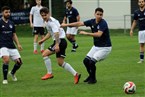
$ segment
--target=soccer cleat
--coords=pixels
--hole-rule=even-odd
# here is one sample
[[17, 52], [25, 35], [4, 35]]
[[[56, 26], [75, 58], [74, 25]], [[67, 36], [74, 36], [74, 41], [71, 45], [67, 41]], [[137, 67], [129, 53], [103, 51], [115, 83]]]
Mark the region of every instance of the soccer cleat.
[[38, 54], [38, 51], [36, 50], [33, 51], [34, 54]]
[[78, 84], [79, 80], [81, 76], [82, 75], [77, 73], [74, 77], [74, 84]]
[[7, 80], [3, 80], [2, 84], [3, 83], [4, 84], [8, 84], [8, 81]]
[[90, 78], [90, 76], [88, 76], [84, 81], [84, 82], [88, 82]]
[[73, 47], [71, 51], [72, 52], [76, 52], [76, 50], [78, 47], [78, 45], [73, 45]]
[[140, 63], [138, 64], [145, 62], [141, 60], [136, 63]]
[[40, 79], [45, 80], [50, 79], [54, 77], [52, 74], [47, 74], [45, 75]]
[[41, 50], [41, 53], [45, 52], [43, 51], [45, 50]]
[[95, 79], [90, 79], [88, 82], [88, 84], [94, 84], [98, 81]]
[[72, 49], [71, 52], [76, 52], [76, 49]]
[[11, 72], [10, 70], [9, 74], [12, 78], [13, 81], [17, 81], [17, 79], [15, 75], [11, 73]]

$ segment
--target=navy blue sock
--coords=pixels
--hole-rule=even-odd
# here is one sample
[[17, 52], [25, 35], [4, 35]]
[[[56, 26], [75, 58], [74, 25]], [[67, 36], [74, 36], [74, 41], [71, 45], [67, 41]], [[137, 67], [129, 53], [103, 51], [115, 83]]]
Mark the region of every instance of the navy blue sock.
[[11, 74], [15, 74], [15, 73], [21, 66], [22, 65], [15, 64], [11, 72]]
[[90, 66], [91, 72], [91, 78], [94, 80], [96, 80], [96, 64], [95, 66], [96, 62], [97, 61], [91, 60]]
[[3, 70], [3, 74], [4, 80], [7, 80], [8, 68], [8, 64], [3, 64], [2, 68]]
[[140, 59], [143, 60], [144, 60], [144, 52], [140, 52]]

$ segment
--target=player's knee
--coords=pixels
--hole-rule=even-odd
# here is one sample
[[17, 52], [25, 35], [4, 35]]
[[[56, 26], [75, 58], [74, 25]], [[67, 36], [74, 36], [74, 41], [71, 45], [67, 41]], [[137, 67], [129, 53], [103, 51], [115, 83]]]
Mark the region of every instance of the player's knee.
[[21, 58], [20, 58], [15, 62], [19, 65], [22, 65], [23, 64]]
[[84, 58], [83, 62], [85, 65], [90, 64], [90, 62], [91, 58], [87, 56], [86, 58], [85, 56], [85, 60]]
[[58, 65], [62, 67], [64, 63], [65, 62], [58, 62]]
[[7, 57], [3, 57], [3, 63], [5, 64], [9, 64], [9, 58]]

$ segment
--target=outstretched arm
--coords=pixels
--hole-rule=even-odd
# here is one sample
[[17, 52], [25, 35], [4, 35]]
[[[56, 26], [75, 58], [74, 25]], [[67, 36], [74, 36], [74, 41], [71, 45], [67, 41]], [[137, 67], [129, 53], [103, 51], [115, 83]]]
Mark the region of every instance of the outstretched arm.
[[71, 23], [67, 24], [63, 23], [62, 22], [61, 27], [73, 26], [76, 27], [84, 26], [84, 22], [73, 22], [75, 23]]
[[101, 37], [103, 33], [102, 31], [94, 32], [96, 33], [91, 33], [83, 31], [80, 31], [79, 35], [80, 34], [81, 34], [94, 37]]

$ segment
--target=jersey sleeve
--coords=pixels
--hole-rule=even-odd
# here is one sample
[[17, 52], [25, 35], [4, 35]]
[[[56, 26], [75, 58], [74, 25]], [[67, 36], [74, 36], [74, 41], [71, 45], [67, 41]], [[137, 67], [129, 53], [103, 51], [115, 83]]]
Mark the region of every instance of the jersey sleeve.
[[33, 16], [34, 12], [34, 7], [32, 7], [30, 11], [30, 15], [31, 13]]
[[108, 26], [106, 22], [104, 21], [102, 21], [99, 25], [99, 29], [97, 29], [103, 32], [108, 28]]
[[76, 18], [79, 14], [79, 13], [77, 9], [75, 9], [74, 11]]
[[88, 21], [84, 21], [84, 25], [87, 26], [85, 27], [92, 26], [92, 22], [91, 21], [93, 20], [86, 20]]
[[14, 23], [12, 21], [13, 28], [12, 29], [12, 33], [16, 33], [16, 31]]
[[133, 20], [134, 18], [134, 20], [138, 20], [138, 16], [137, 12], [134, 12]]

